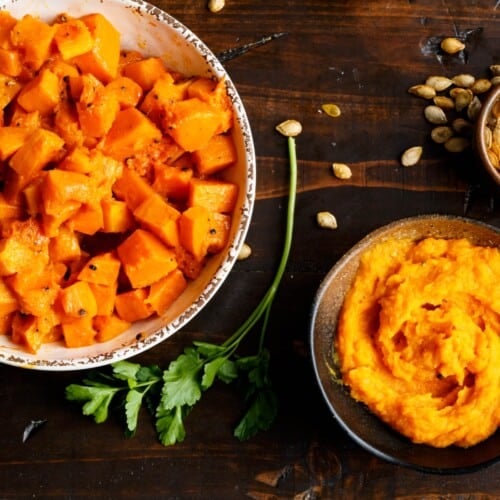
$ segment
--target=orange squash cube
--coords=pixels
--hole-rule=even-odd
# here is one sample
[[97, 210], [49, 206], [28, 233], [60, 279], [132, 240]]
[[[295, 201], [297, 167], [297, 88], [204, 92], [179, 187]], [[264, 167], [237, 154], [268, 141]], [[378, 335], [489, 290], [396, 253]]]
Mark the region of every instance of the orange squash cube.
[[158, 315], [164, 314], [171, 305], [182, 293], [187, 288], [187, 282], [183, 274], [179, 269], [176, 269], [164, 277], [151, 285], [147, 301]]
[[101, 14], [97, 13], [83, 16], [79, 19], [86, 25], [92, 36], [93, 40], [93, 46], [91, 50], [74, 58], [74, 61], [83, 73], [91, 73], [102, 82], [107, 83], [114, 79], [117, 75], [118, 65], [120, 57], [120, 34], [108, 20]]
[[63, 289], [59, 292], [59, 300], [62, 308], [66, 316], [72, 318], [80, 318], [85, 316], [92, 317], [97, 314], [97, 303], [90, 287], [88, 283], [84, 281], [76, 281], [76, 282]]
[[152, 315], [154, 311], [150, 304], [146, 301], [148, 294], [147, 288], [138, 288], [125, 292], [121, 293], [116, 296], [115, 305], [118, 316], [123, 320], [132, 323], [139, 320], [145, 319]]
[[60, 92], [59, 79], [53, 72], [48, 69], [44, 69], [32, 80], [25, 85], [17, 97], [17, 103], [23, 107], [28, 112], [38, 111], [43, 117], [51, 113], [60, 100]]
[[105, 342], [117, 336], [125, 331], [130, 327], [131, 323], [122, 319], [115, 315], [108, 315], [104, 316], [96, 316], [93, 321], [93, 326], [96, 332], [96, 341], [101, 342]]
[[94, 41], [90, 32], [85, 23], [78, 19], [71, 19], [57, 25], [54, 37], [55, 43], [63, 59], [68, 60], [88, 52], [92, 50], [94, 45]]
[[133, 288], [140, 288], [148, 286], [165, 276], [177, 267], [177, 263], [174, 252], [163, 244], [158, 238], [148, 231], [141, 229], [136, 229], [125, 241], [118, 246], [117, 250], [118, 256], [122, 262], [123, 268]]

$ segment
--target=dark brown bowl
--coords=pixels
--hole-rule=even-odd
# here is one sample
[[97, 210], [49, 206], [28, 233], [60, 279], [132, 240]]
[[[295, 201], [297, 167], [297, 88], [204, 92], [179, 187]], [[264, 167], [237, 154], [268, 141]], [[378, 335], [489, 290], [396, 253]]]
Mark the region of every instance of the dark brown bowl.
[[346, 432], [360, 445], [377, 456], [390, 462], [428, 472], [445, 473], [469, 472], [500, 460], [500, 431], [484, 441], [467, 449], [457, 447], [439, 448], [414, 443], [385, 424], [363, 405], [351, 398], [347, 388], [342, 384], [339, 370], [334, 361], [334, 340], [339, 312], [345, 296], [357, 271], [361, 254], [370, 247], [384, 240], [396, 238], [411, 238], [417, 240], [426, 237], [455, 238], [465, 237], [475, 244], [487, 246], [500, 246], [500, 229], [475, 221], [455, 216], [425, 215], [396, 221], [369, 234], [342, 257], [329, 272], [319, 287], [313, 306], [310, 330], [311, 351], [315, 373], [322, 393], [333, 415]]
[[484, 168], [486, 173], [496, 185], [500, 187], [500, 169], [494, 166], [488, 155], [488, 147], [484, 131], [492, 116], [491, 112], [494, 105], [500, 98], [500, 85], [496, 85], [489, 93], [483, 102], [475, 127], [475, 149]]

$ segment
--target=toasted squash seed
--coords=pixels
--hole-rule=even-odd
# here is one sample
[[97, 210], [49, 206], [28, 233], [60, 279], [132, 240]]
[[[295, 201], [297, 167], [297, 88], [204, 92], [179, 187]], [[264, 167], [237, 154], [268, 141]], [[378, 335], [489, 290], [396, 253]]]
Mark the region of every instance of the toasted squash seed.
[[440, 95], [437, 95], [433, 100], [434, 104], [444, 110], [451, 110], [455, 109], [455, 104], [454, 100], [449, 97]]
[[433, 128], [431, 132], [431, 137], [433, 141], [439, 144], [443, 144], [454, 135], [453, 129], [449, 126], [438, 126]]
[[470, 142], [467, 138], [461, 137], [453, 137], [444, 143], [445, 149], [450, 152], [455, 153], [459, 153], [463, 151], [470, 146]]
[[239, 260], [244, 260], [248, 258], [249, 258], [252, 253], [252, 250], [250, 246], [246, 243], [244, 243], [241, 248], [237, 258]]
[[457, 93], [455, 100], [455, 108], [458, 113], [466, 108], [467, 108], [472, 101], [474, 96], [473, 95], [472, 91], [469, 89], [462, 89], [462, 92]]
[[469, 74], [460, 74], [458, 75], [457, 75], [452, 78], [452, 82], [458, 87], [465, 88], [470, 88], [474, 84], [476, 79], [473, 75]]
[[296, 120], [290, 119], [282, 122], [275, 127], [278, 132], [287, 137], [294, 137], [299, 135], [302, 131], [302, 127], [301, 123]]
[[316, 220], [319, 227], [327, 229], [336, 229], [338, 226], [336, 218], [331, 212], [325, 211], [321, 211], [316, 214]]
[[450, 54], [454, 54], [459, 52], [465, 48], [465, 44], [458, 39], [454, 37], [447, 37], [442, 40], [440, 45], [442, 50], [447, 53]]
[[335, 118], [340, 116], [341, 115], [341, 111], [339, 107], [335, 104], [329, 103], [325, 104], [322, 104], [321, 108], [327, 115]]
[[446, 77], [442, 76], [436, 76], [432, 75], [427, 78], [425, 84], [432, 87], [438, 92], [444, 91], [448, 88], [453, 84], [452, 80]]
[[420, 146], [415, 146], [410, 148], [409, 148], [403, 152], [401, 159], [401, 163], [404, 167], [408, 167], [416, 165], [420, 160], [424, 149]]
[[333, 163], [332, 166], [332, 170], [334, 175], [338, 178], [343, 180], [348, 179], [352, 177], [352, 172], [349, 166], [345, 164], [341, 163]]
[[225, 0], [209, 0], [208, 5], [209, 10], [213, 13], [216, 13], [220, 11], [224, 8], [225, 4]]
[[429, 122], [433, 124], [440, 125], [446, 124], [448, 120], [444, 111], [439, 107], [435, 105], [429, 105], [425, 107], [424, 112], [425, 117]]
[[475, 81], [471, 88], [472, 92], [477, 95], [479, 94], [483, 94], [489, 91], [492, 85], [491, 81], [487, 79], [483, 78], [480, 78]]
[[435, 97], [436, 95], [436, 90], [432, 86], [424, 84], [420, 84], [410, 87], [408, 90], [409, 93], [418, 97], [420, 97], [424, 99], [431, 99]]

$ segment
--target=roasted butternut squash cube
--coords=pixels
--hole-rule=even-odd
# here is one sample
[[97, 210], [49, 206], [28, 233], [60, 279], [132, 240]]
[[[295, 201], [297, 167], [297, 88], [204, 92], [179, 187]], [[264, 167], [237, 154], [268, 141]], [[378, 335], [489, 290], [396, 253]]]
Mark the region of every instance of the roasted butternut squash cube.
[[211, 138], [216, 134], [220, 127], [221, 116], [219, 112], [207, 103], [197, 98], [191, 98], [172, 103], [166, 111], [165, 116], [162, 122], [163, 129], [185, 150], [191, 152], [204, 147], [208, 144]]
[[60, 290], [59, 295], [59, 301], [66, 316], [72, 318], [80, 318], [85, 316], [92, 317], [97, 314], [97, 304], [91, 289], [86, 281], [76, 281], [76, 282]]
[[134, 224], [134, 219], [131, 211], [128, 207], [126, 202], [113, 199], [103, 199], [101, 202], [101, 206], [103, 214], [103, 232], [108, 233], [123, 233], [132, 228]]
[[129, 157], [142, 150], [155, 140], [161, 140], [162, 133], [158, 127], [148, 118], [136, 108], [130, 107], [119, 112], [104, 140], [103, 145], [103, 152], [108, 155], [116, 159], [121, 161]]
[[135, 171], [128, 168], [124, 168], [121, 177], [116, 180], [113, 186], [113, 191], [116, 197], [121, 200], [125, 201], [130, 210], [135, 210], [143, 201], [156, 194], [155, 191], [148, 182]]
[[152, 186], [155, 191], [171, 200], [183, 201], [188, 198], [190, 182], [193, 176], [193, 169], [187, 166], [166, 165], [162, 164], [154, 164], [154, 180]]
[[78, 275], [78, 279], [92, 283], [110, 286], [115, 285], [117, 281], [121, 265], [120, 261], [111, 251], [92, 257], [84, 266]]
[[143, 229], [136, 229], [125, 241], [118, 246], [117, 250], [118, 256], [122, 263], [123, 268], [133, 288], [140, 288], [148, 286], [166, 275], [177, 267], [177, 263], [174, 251], [170, 249], [151, 233]]
[[156, 194], [144, 200], [134, 211], [133, 214], [135, 218], [142, 226], [150, 231], [158, 237], [165, 243], [170, 246], [175, 247], [179, 245], [179, 233], [177, 223], [178, 219], [181, 215], [179, 211], [167, 202], [160, 196], [160, 195]]
[[19, 76], [23, 70], [20, 53], [17, 50], [0, 48], [0, 73], [8, 76], [15, 77]]
[[238, 185], [234, 183], [226, 181], [210, 179], [205, 179], [193, 178], [190, 183], [188, 202], [188, 206], [203, 206], [211, 212], [227, 213], [231, 213], [235, 206], [238, 194]]
[[0, 127], [0, 160], [5, 161], [17, 151], [24, 143], [32, 132], [30, 128], [11, 126]]
[[83, 73], [91, 73], [102, 82], [107, 83], [116, 78], [120, 56], [120, 34], [112, 24], [101, 14], [97, 13], [83, 16], [79, 19], [86, 25], [92, 36], [93, 42], [93, 46], [91, 50], [74, 58], [74, 61]]
[[80, 347], [91, 345], [95, 342], [96, 331], [94, 330], [93, 325], [92, 317], [86, 316], [78, 318], [74, 318], [68, 321], [64, 321], [62, 324], [62, 330], [65, 343], [66, 346], [71, 348]]
[[96, 316], [93, 321], [93, 326], [96, 332], [96, 341], [101, 342], [105, 342], [119, 335], [125, 331], [130, 327], [131, 323], [122, 319], [115, 315], [108, 315], [104, 316]]
[[17, 21], [11, 31], [11, 41], [14, 47], [20, 49], [23, 55], [23, 63], [33, 71], [38, 70], [49, 57], [56, 28], [29, 14]]
[[44, 69], [32, 80], [24, 86], [17, 97], [17, 102], [28, 112], [38, 111], [43, 116], [50, 114], [58, 103], [60, 99], [60, 93], [59, 78], [53, 72], [48, 69]]
[[15, 153], [11, 158], [9, 162], [10, 167], [26, 180], [27, 184], [31, 180], [48, 164], [61, 156], [64, 140], [55, 133], [45, 129], [37, 129], [30, 134], [24, 143]]
[[157, 80], [158, 80], [167, 73], [165, 66], [161, 59], [157, 57], [146, 58], [132, 62], [124, 66], [122, 70], [124, 75], [125, 76], [135, 81], [145, 92], [151, 89]]
[[193, 153], [193, 158], [200, 176], [207, 176], [212, 175], [234, 164], [237, 159], [236, 151], [232, 137], [228, 135], [218, 134], [213, 137], [205, 147], [194, 152]]
[[66, 262], [78, 260], [81, 256], [82, 252], [79, 239], [77, 234], [66, 226], [61, 226], [56, 236], [50, 239], [49, 246], [49, 253], [50, 257], [53, 262]]
[[124, 76], [121, 76], [108, 83], [106, 87], [107, 93], [115, 96], [122, 109], [137, 106], [143, 95], [143, 91], [140, 85], [133, 80]]
[[115, 302], [117, 290], [117, 283], [110, 285], [102, 285], [90, 282], [89, 281], [89, 285], [93, 293], [97, 303], [97, 316], [112, 316], [115, 306]]
[[132, 323], [139, 320], [145, 319], [152, 315], [154, 311], [151, 305], [146, 301], [148, 294], [147, 288], [138, 288], [125, 292], [121, 293], [116, 296], [115, 305], [118, 316], [123, 320]]
[[63, 59], [68, 60], [88, 52], [92, 50], [94, 45], [94, 40], [88, 28], [84, 22], [79, 19], [71, 19], [65, 22], [57, 24], [54, 39], [56, 45]]
[[207, 255], [209, 243], [210, 213], [204, 206], [193, 206], [184, 211], [181, 215], [178, 222], [179, 226], [179, 235], [181, 245], [193, 255], [198, 260], [202, 259]]
[[158, 315], [163, 315], [173, 303], [182, 293], [187, 288], [187, 281], [183, 274], [179, 269], [175, 269], [165, 277], [152, 284], [147, 299], [147, 301]]

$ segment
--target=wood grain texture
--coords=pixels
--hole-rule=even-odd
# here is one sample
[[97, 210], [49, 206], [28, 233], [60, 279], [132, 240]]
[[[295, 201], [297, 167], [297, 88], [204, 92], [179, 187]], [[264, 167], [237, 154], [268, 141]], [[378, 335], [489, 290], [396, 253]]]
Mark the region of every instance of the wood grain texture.
[[[117, 420], [96, 425], [64, 400], [64, 386], [81, 379], [82, 373], [39, 373], [0, 365], [0, 498], [107, 498], [230, 499], [394, 498], [409, 499], [478, 499], [500, 497], [500, 463], [467, 475], [432, 475], [385, 463], [359, 448], [332, 419], [315, 384], [308, 348], [308, 322], [316, 288], [337, 259], [368, 232], [397, 218], [426, 213], [462, 214], [500, 226], [498, 196], [481, 176], [472, 152], [453, 156], [429, 140], [430, 127], [423, 118], [423, 102], [407, 94], [407, 88], [433, 74], [451, 75], [464, 72], [487, 76], [488, 65], [500, 62], [500, 27], [494, 1], [478, 0], [348, 0], [340, 1], [312, 0], [228, 0], [220, 14], [209, 13], [204, 0], [152, 1], [197, 33], [216, 54], [282, 31], [287, 35], [224, 63], [247, 108], [258, 156], [258, 199], [247, 241], [254, 251], [251, 258], [238, 264], [212, 302], [179, 334], [134, 360], [164, 366], [194, 339], [216, 341], [227, 338], [255, 306], [270, 283], [279, 258], [283, 235], [288, 173], [285, 143], [273, 127], [283, 119], [298, 118], [305, 130], [298, 140], [299, 184], [294, 241], [289, 265], [275, 302], [269, 328], [273, 381], [279, 397], [279, 416], [272, 429], [243, 444], [232, 438], [232, 430], [244, 407], [236, 387], [218, 386], [208, 392], [186, 421], [186, 442], [166, 449], [159, 444], [148, 416], [143, 414], [136, 437], [126, 440]], [[466, 33], [481, 28], [468, 42], [466, 58], [439, 57], [435, 49], [435, 37]], [[414, 168], [403, 168], [398, 159], [407, 146], [424, 145], [423, 160]], [[340, 227], [334, 232], [315, 227], [315, 213], [326, 209], [336, 214]], [[333, 177], [330, 167], [333, 160], [351, 165], [353, 178], [341, 181]], [[46, 419], [47, 423], [22, 444], [23, 429], [31, 420]], [[321, 103], [337, 103], [343, 112], [335, 120], [320, 111]]]

